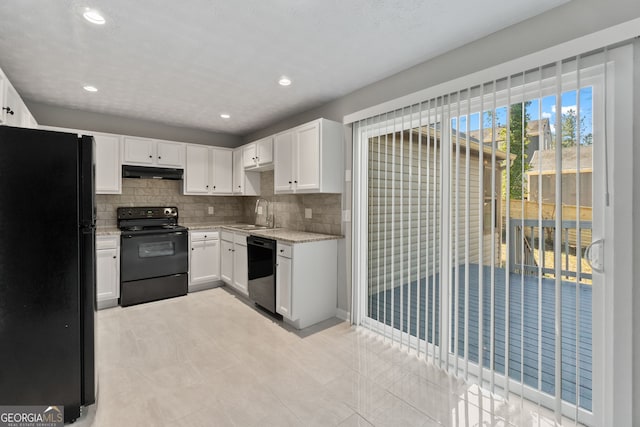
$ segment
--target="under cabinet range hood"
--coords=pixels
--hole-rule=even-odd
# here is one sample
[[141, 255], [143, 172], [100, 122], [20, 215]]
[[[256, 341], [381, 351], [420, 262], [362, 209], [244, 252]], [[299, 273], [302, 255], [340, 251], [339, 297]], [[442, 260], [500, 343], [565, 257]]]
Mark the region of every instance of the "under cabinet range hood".
[[126, 165], [122, 165], [122, 178], [162, 179], [177, 180], [183, 180], [183, 169], [153, 167]]

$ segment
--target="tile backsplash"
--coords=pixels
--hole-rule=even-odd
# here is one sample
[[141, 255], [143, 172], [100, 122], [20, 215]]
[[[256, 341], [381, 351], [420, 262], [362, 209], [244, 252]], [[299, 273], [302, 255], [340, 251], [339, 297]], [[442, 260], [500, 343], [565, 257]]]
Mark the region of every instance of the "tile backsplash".
[[[179, 211], [179, 223], [220, 223], [247, 222], [248, 219], [243, 216], [245, 211], [242, 197], [224, 196], [186, 196], [182, 194], [183, 181], [148, 179], [122, 178], [122, 194], [116, 195], [96, 195], [97, 215], [97, 226], [116, 226], [116, 208], [120, 206], [177, 206]], [[208, 207], [214, 207], [214, 215], [208, 215]]]
[[[341, 209], [342, 194], [315, 194], [293, 195], [274, 195], [274, 171], [261, 172], [261, 197], [271, 202], [275, 208], [275, 218], [276, 226], [295, 230], [338, 235], [342, 234]], [[257, 197], [244, 197], [244, 216], [250, 223], [254, 223], [256, 218], [255, 207]], [[305, 218], [305, 209], [311, 209], [312, 219]]]
[[[177, 206], [179, 211], [179, 222], [183, 224], [228, 223], [255, 223], [256, 219], [255, 208], [257, 197], [237, 196], [186, 196], [182, 194], [182, 181], [147, 179], [122, 178], [122, 195], [96, 195], [97, 226], [116, 226], [116, 208], [120, 206]], [[275, 216], [276, 226], [295, 230], [339, 235], [342, 234], [341, 211], [341, 194], [273, 195], [274, 171], [261, 172], [261, 196], [271, 202], [275, 208]], [[305, 219], [305, 209], [311, 209], [312, 219]], [[214, 215], [208, 215], [208, 207], [214, 207]]]

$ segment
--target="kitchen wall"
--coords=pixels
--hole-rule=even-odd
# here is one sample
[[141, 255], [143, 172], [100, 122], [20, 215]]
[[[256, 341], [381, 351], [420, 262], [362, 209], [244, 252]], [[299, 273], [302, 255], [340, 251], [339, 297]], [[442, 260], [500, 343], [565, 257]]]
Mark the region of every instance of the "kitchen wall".
[[[97, 226], [116, 226], [116, 208], [120, 206], [177, 206], [179, 211], [179, 223], [184, 224], [221, 223], [246, 222], [243, 197], [223, 196], [188, 196], [182, 195], [182, 189], [183, 181], [148, 179], [122, 178], [122, 195], [96, 195], [97, 215]], [[208, 215], [208, 206], [214, 207], [214, 215]]]
[[[276, 226], [295, 230], [338, 235], [342, 234], [341, 226], [341, 210], [342, 194], [316, 194], [294, 195], [274, 195], [274, 171], [261, 172], [261, 197], [270, 201], [275, 209], [275, 216]], [[256, 220], [255, 208], [257, 197], [244, 197], [244, 216], [251, 224]], [[312, 209], [312, 219], [305, 219], [305, 209]]]
[[161, 123], [126, 117], [49, 105], [33, 101], [28, 99], [24, 99], [25, 103], [40, 125], [118, 134], [161, 139], [173, 141], [228, 147], [235, 147], [242, 144], [242, 140], [239, 136], [228, 134], [197, 129], [192, 129]]

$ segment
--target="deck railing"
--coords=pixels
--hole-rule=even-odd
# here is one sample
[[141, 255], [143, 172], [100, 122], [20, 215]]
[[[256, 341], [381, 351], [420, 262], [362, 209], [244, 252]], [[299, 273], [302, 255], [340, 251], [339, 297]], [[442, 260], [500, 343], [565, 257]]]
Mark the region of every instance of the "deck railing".
[[[555, 266], [548, 266], [545, 255], [546, 251], [562, 250], [563, 262], [561, 269], [561, 275], [566, 278], [575, 278], [579, 282], [592, 279], [592, 273], [582, 272], [580, 258], [581, 250], [591, 242], [592, 221], [562, 220], [562, 240], [558, 248], [554, 242], [555, 236], [556, 222], [553, 218], [540, 220], [532, 219], [510, 218], [509, 223], [510, 228], [509, 257], [509, 271], [518, 273], [523, 272], [528, 275], [537, 275], [540, 269], [542, 274], [555, 277], [556, 273]], [[572, 267], [570, 251], [574, 247], [577, 260]], [[534, 256], [542, 251], [539, 257], [540, 267]], [[578, 240], [578, 225], [581, 238]]]

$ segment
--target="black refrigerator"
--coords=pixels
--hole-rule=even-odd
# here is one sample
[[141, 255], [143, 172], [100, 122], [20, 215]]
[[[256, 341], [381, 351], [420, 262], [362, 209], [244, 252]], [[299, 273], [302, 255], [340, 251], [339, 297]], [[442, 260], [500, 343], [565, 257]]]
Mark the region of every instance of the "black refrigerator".
[[0, 126], [0, 222], [2, 229], [0, 240], [0, 405], [64, 405], [64, 420], [69, 423], [79, 417], [81, 407], [94, 403], [96, 386], [94, 341], [96, 298], [95, 247], [94, 138], [75, 134]]

